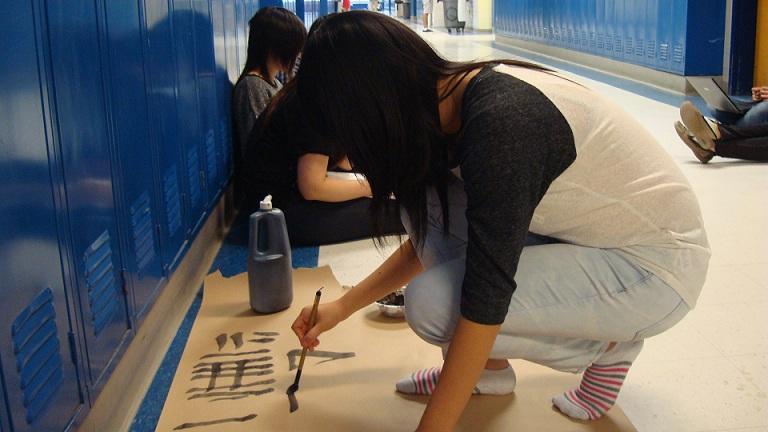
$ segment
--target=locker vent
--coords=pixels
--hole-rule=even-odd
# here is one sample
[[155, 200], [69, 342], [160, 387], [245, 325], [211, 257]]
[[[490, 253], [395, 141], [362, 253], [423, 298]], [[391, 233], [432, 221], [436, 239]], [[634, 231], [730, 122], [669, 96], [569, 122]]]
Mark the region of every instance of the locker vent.
[[684, 50], [683, 45], [679, 44], [675, 44], [673, 48], [673, 56], [672, 58], [674, 62], [678, 63], [682, 63], [684, 58]]
[[199, 167], [200, 167], [198, 150], [196, 146], [188, 150], [187, 165], [187, 169], [191, 206], [194, 207], [198, 204], [200, 197], [200, 191], [201, 187], [200, 182], [200, 176]]
[[181, 226], [181, 212], [180, 197], [176, 165], [174, 163], [167, 171], [164, 177], [163, 184], [168, 229], [169, 237], [173, 237]]
[[208, 130], [206, 137], [206, 156], [208, 179], [215, 179], [218, 177], [217, 168], [217, 163], [214, 132], [213, 128]]
[[53, 397], [63, 381], [62, 361], [51, 288], [46, 288], [32, 300], [30, 304], [14, 319], [11, 330], [13, 346], [23, 399], [23, 404], [26, 409], [26, 420], [30, 425], [39, 417], [48, 403]]
[[660, 43], [659, 46], [659, 59], [663, 61], [667, 61], [669, 58], [669, 44], [667, 43]]
[[144, 191], [130, 208], [133, 233], [134, 248], [137, 265], [140, 274], [149, 262], [155, 257], [155, 241], [149, 195], [147, 191]]
[[650, 40], [646, 42], [646, 55], [648, 58], [655, 59], [656, 57], [656, 41], [654, 40]]
[[113, 263], [110, 237], [108, 231], [104, 231], [84, 253], [85, 269], [85, 274], [94, 333], [97, 337], [103, 329], [107, 327], [118, 308], [119, 299], [116, 284], [115, 271]]

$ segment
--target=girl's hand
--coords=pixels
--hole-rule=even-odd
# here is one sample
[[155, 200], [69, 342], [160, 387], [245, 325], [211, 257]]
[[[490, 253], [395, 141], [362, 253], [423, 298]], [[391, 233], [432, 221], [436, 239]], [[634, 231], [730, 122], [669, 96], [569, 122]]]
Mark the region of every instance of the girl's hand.
[[310, 318], [312, 307], [311, 305], [303, 308], [291, 327], [294, 332], [297, 336], [302, 347], [312, 350], [320, 344], [318, 337], [321, 333], [331, 329], [346, 318], [343, 308], [337, 301], [318, 305], [315, 325], [310, 328]]
[[768, 100], [768, 86], [764, 86], [762, 87], [756, 87], [752, 88], [752, 97], [754, 101]]

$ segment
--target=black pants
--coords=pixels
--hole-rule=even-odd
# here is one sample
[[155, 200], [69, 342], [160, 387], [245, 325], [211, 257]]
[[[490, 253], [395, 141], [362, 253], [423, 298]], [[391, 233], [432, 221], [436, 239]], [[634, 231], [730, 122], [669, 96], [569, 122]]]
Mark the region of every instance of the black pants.
[[715, 141], [715, 154], [722, 157], [742, 159], [756, 161], [768, 161], [768, 124], [764, 124], [752, 126], [737, 126], [721, 124], [719, 128], [721, 135], [721, 139]]
[[[298, 246], [319, 245], [344, 242], [372, 237], [372, 229], [368, 211], [370, 199], [364, 198], [343, 202], [334, 203], [305, 200], [298, 192], [294, 192], [285, 200], [281, 200], [281, 208], [285, 213], [290, 242], [292, 246]], [[399, 221], [391, 221], [384, 228], [384, 234], [404, 234], [404, 229]]]

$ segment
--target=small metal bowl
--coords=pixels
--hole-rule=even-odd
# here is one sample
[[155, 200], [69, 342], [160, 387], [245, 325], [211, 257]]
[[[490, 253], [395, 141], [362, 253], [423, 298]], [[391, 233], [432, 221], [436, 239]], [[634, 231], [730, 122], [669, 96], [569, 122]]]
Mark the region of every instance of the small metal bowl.
[[387, 317], [396, 318], [403, 318], [405, 309], [404, 300], [404, 289], [400, 289], [375, 302], [380, 312]]

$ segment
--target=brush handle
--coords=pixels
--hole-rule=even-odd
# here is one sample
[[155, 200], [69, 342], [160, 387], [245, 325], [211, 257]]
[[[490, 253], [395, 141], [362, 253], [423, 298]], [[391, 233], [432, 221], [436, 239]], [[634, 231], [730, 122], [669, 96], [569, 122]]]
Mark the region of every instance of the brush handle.
[[[318, 307], [321, 296], [321, 290], [323, 289], [322, 287], [316, 292], [312, 310], [310, 316], [310, 329], [315, 325]], [[303, 367], [307, 352], [309, 348], [303, 348], [301, 355], [297, 373], [297, 382]]]

